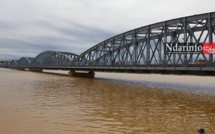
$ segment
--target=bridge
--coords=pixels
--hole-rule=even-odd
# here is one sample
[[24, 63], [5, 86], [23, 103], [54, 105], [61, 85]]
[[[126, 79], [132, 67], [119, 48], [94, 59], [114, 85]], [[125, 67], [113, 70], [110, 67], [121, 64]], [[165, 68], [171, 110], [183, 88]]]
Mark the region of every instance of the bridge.
[[[201, 74], [215, 75], [215, 68], [214, 56], [215, 45], [213, 45], [215, 34], [215, 12], [201, 14], [179, 18], [156, 23], [131, 30], [115, 36], [101, 42], [79, 55], [70, 52], [50, 51], [46, 51], [41, 53], [34, 58], [24, 57], [18, 60], [12, 60], [7, 62], [2, 66], [9, 68], [24, 69], [28, 68], [29, 70], [40, 71], [44, 69], [53, 69], [70, 70], [70, 75], [76, 75], [78, 70], [85, 71], [89, 71], [90, 77], [94, 77], [94, 71], [125, 72], [155, 73]], [[208, 54], [204, 53], [204, 44], [208, 43], [212, 44], [208, 52]]]

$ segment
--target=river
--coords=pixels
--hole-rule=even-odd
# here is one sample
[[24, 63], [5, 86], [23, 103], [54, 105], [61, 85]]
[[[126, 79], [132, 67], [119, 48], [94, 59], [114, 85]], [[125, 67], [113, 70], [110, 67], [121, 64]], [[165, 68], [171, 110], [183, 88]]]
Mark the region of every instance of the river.
[[95, 79], [74, 77], [71, 77], [61, 72], [57, 74], [41, 73], [0, 68], [0, 134], [101, 134], [99, 133], [108, 134], [197, 134], [197, 129], [204, 128], [207, 134], [215, 134], [215, 77], [211, 76], [170, 75], [148, 74], [105, 73], [97, 72]]

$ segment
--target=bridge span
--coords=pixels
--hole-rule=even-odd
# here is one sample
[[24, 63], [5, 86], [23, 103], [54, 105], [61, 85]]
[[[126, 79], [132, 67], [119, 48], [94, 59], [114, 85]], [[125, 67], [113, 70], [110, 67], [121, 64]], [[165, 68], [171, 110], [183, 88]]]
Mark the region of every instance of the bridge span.
[[12, 60], [4, 63], [4, 67], [10, 68], [23, 69], [28, 68], [29, 70], [40, 71], [43, 69], [54, 69], [71, 70], [70, 74], [76, 75], [75, 71], [81, 70], [82, 71], [89, 71], [90, 75], [94, 76], [94, 71], [127, 72], [154, 73], [158, 73], [199, 74], [215, 75], [215, 45], [214, 41], [215, 35], [215, 12], [210, 13], [207, 13], [179, 18], [156, 23], [131, 30], [115, 36], [101, 42], [79, 55], [69, 52], [49, 51], [45, 51], [36, 56], [35, 58], [23, 57], [18, 60]]

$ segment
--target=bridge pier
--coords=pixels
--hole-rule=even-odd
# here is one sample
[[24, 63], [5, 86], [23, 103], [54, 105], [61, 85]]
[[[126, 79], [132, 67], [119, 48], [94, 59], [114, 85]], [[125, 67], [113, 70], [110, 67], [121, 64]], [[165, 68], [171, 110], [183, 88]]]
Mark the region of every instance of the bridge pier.
[[43, 72], [43, 69], [39, 68], [29, 68], [29, 71], [38, 72]]
[[75, 70], [70, 70], [70, 72], [68, 72], [69, 77], [70, 76], [81, 77], [94, 78], [95, 76], [95, 75], [94, 71], [89, 71], [88, 73], [86, 72], [75, 72]]
[[16, 68], [16, 69], [21, 71], [25, 71], [25, 68]]

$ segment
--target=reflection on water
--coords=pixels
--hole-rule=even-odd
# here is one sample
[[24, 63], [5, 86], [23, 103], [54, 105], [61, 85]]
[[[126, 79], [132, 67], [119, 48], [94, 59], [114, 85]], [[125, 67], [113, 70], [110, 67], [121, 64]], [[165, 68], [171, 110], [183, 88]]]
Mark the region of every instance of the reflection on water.
[[78, 133], [82, 134], [111, 133], [118, 133], [122, 134], [126, 133], [155, 134], [195, 134], [198, 129], [203, 128], [206, 130], [207, 134], [211, 134], [215, 133], [215, 99], [214, 95], [200, 94], [171, 89], [158, 88], [141, 85], [122, 82], [117, 82], [101, 79], [74, 78], [66, 76], [50, 74], [38, 73], [1, 69], [0, 68], [0, 134], [16, 134], [20, 133], [25, 134], [57, 134], [61, 133], [65, 134]]

